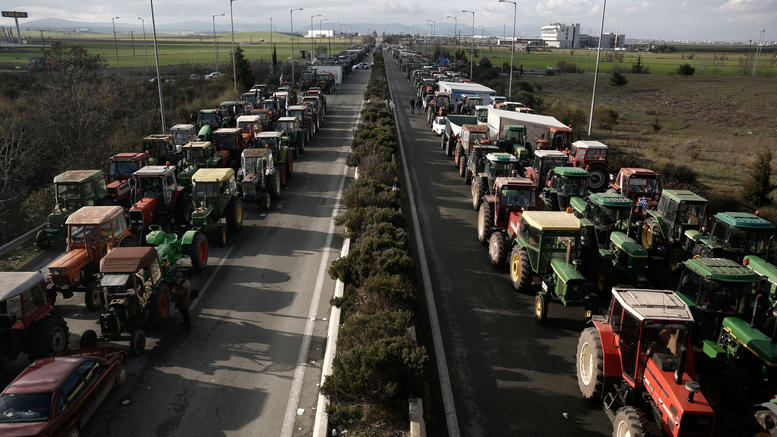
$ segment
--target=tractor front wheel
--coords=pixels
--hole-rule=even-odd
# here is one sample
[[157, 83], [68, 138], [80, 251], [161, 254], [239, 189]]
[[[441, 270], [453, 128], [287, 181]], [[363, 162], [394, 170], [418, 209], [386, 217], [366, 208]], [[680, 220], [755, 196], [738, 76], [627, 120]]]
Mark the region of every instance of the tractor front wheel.
[[549, 300], [547, 295], [543, 293], [537, 293], [535, 297], [535, 320], [539, 323], [543, 323], [547, 317]]
[[139, 329], [135, 329], [131, 334], [130, 339], [130, 347], [132, 354], [138, 356], [143, 355], [145, 351], [146, 341], [146, 336], [143, 330]]
[[510, 276], [515, 292], [527, 293], [531, 289], [532, 279], [532, 274], [529, 261], [528, 252], [518, 246], [514, 246], [510, 256]]
[[55, 356], [64, 352], [67, 348], [69, 337], [67, 324], [62, 316], [57, 313], [51, 313], [42, 319], [34, 323], [31, 328], [29, 336], [25, 339], [28, 343], [26, 349], [30, 359], [34, 361], [40, 358], [48, 356]]
[[652, 249], [656, 241], [656, 237], [661, 235], [660, 230], [658, 223], [655, 218], [649, 217], [644, 224], [640, 232], [640, 241], [643, 247], [647, 250]]
[[85, 306], [90, 311], [95, 311], [100, 309], [104, 306], [102, 290], [97, 283], [92, 283], [87, 286], [87, 289], [84, 294]]
[[600, 191], [606, 187], [608, 179], [606, 172], [604, 168], [594, 168], [589, 170], [591, 175], [588, 184], [591, 191], [596, 192]]
[[189, 255], [193, 270], [196, 272], [203, 270], [207, 266], [208, 256], [208, 244], [207, 239], [204, 234], [198, 232], [195, 236], [193, 241], [189, 249]]
[[466, 173], [466, 163], [462, 156], [460, 157], [458, 162], [459, 174], [460, 177], [464, 178]]
[[596, 327], [588, 327], [582, 331], [578, 341], [576, 362], [577, 372], [577, 382], [582, 395], [585, 399], [592, 400], [601, 400], [603, 384], [603, 351], [600, 337]]
[[227, 226], [231, 232], [239, 231], [242, 225], [243, 218], [243, 214], [242, 201], [238, 198], [234, 198], [230, 203], [228, 207], [227, 214], [226, 218]]
[[227, 227], [225, 226], [220, 226], [215, 230], [215, 234], [219, 247], [223, 247], [227, 246], [228, 242]]
[[97, 333], [93, 330], [90, 329], [85, 331], [81, 336], [79, 343], [80, 348], [89, 348], [97, 346], [98, 338]]
[[446, 139], [444, 133], [441, 137], [440, 150], [445, 150], [446, 143]]
[[152, 323], [157, 326], [162, 325], [167, 319], [170, 313], [170, 296], [167, 285], [161, 284], [152, 297], [151, 315]]
[[503, 267], [506, 256], [506, 246], [505, 235], [501, 232], [493, 232], [489, 239], [489, 245], [488, 252], [489, 260], [492, 265], [493, 266], [498, 268]]
[[639, 409], [631, 406], [625, 406], [617, 410], [613, 426], [613, 437], [642, 437], [648, 435], [646, 415]]
[[268, 185], [267, 190], [270, 194], [272, 200], [277, 200], [280, 195], [281, 191], [281, 182], [280, 175], [277, 170], [268, 180]]
[[451, 148], [450, 140], [447, 140], [445, 143], [445, 149], [444, 149], [446, 157], [447, 156], [452, 156], [453, 154]]
[[35, 238], [35, 242], [38, 247], [43, 250], [47, 249], [51, 247], [51, 242], [48, 237], [47, 229], [43, 229], [38, 231]]
[[482, 202], [479, 209], [477, 227], [477, 238], [483, 245], [487, 244], [491, 235], [493, 226], [493, 205], [488, 202]]
[[486, 188], [486, 181], [481, 178], [474, 178], [471, 188], [472, 198], [472, 204], [473, 210], [477, 211], [483, 198], [485, 194]]

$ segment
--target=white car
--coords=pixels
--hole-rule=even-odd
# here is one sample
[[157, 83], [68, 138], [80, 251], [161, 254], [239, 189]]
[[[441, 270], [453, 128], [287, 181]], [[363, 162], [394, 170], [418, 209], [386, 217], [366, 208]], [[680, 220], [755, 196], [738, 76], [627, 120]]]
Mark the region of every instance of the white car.
[[209, 80], [221, 78], [224, 75], [220, 72], [212, 72], [208, 74], [205, 77], [206, 80]]
[[441, 136], [445, 129], [446, 125], [447, 118], [442, 116], [435, 118], [432, 125], [432, 130], [439, 136]]

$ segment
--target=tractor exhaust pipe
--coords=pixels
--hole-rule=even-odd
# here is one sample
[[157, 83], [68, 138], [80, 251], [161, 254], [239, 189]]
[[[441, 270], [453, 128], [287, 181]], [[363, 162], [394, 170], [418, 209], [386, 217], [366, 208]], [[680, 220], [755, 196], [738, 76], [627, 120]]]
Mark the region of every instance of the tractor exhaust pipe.
[[674, 379], [675, 383], [680, 384], [682, 383], [682, 377], [686, 364], [686, 355], [687, 351], [685, 345], [681, 345], [679, 352], [679, 361], [676, 369], [674, 373]]

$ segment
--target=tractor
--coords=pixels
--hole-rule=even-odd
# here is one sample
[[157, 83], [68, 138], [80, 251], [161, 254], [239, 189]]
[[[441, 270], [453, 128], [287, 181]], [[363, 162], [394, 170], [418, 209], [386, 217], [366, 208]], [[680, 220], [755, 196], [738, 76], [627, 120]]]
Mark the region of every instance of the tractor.
[[227, 127], [227, 122], [223, 119], [222, 114], [219, 109], [203, 109], [198, 112], [198, 116], [196, 126], [198, 130], [197, 136], [199, 140], [211, 140], [211, 136], [212, 132], [223, 127]]
[[653, 430], [672, 437], [687, 436], [712, 436], [716, 420], [715, 413], [695, 380], [694, 354], [690, 342], [694, 321], [691, 311], [681, 298], [669, 290], [652, 290], [621, 288], [613, 288], [611, 302], [606, 316], [593, 316], [592, 325], [580, 333], [576, 355], [576, 371], [578, 387], [586, 400], [601, 402], [613, 425], [613, 436], [620, 437], [653, 435]]
[[708, 233], [704, 233], [700, 230], [688, 230], [684, 232], [686, 247], [694, 257], [722, 257], [731, 259], [737, 262], [741, 262], [746, 254], [767, 258], [774, 235], [775, 227], [772, 223], [754, 214], [743, 212], [722, 212], [714, 215], [706, 228]]
[[241, 152], [249, 146], [244, 142], [244, 138], [239, 128], [222, 128], [212, 132], [212, 143], [217, 153], [228, 156], [226, 160], [228, 164], [227, 167], [231, 168], [236, 171], [239, 167]]
[[288, 117], [294, 117], [299, 120], [306, 143], [310, 142], [316, 132], [316, 125], [311, 111], [307, 105], [294, 105], [288, 107]]
[[566, 210], [570, 203], [570, 199], [574, 197], [583, 197], [587, 193], [590, 174], [587, 170], [577, 167], [555, 167], [549, 172], [547, 185], [541, 188], [539, 195], [539, 199], [544, 203], [545, 210]]
[[269, 125], [274, 125], [280, 117], [281, 112], [275, 100], [273, 99], [265, 99], [262, 103], [262, 105], [260, 109], [264, 109], [267, 113], [269, 118]]
[[272, 201], [277, 199], [280, 195], [281, 191], [281, 172], [276, 169], [273, 157], [273, 151], [268, 147], [264, 148], [253, 148], [244, 150], [242, 156], [241, 167], [238, 173], [238, 180], [242, 188], [242, 196], [243, 200], [256, 202], [258, 207], [266, 211], [271, 209]]
[[648, 210], [655, 209], [661, 196], [661, 184], [659, 175], [650, 169], [638, 168], [621, 168], [618, 174], [610, 185], [608, 191], [618, 193], [630, 198], [643, 210]]
[[656, 210], [645, 210], [647, 217], [639, 231], [640, 242], [647, 250], [661, 252], [673, 247], [681, 248], [686, 231], [699, 231], [701, 225], [705, 222], [708, 203], [708, 200], [688, 190], [680, 190], [666, 189], [662, 191]]
[[192, 124], [176, 124], [170, 129], [170, 133], [173, 137], [173, 142], [176, 147], [180, 147], [184, 145], [197, 140], [197, 132], [195, 126]]
[[517, 176], [522, 172], [517, 158], [509, 153], [499, 152], [495, 152], [486, 154], [483, 164], [484, 164], [483, 171], [476, 174], [477, 176], [473, 178], [471, 186], [472, 204], [474, 210], [478, 210], [484, 194], [493, 194], [495, 179], [498, 177], [504, 177]]
[[[486, 144], [474, 143], [467, 155], [466, 160], [461, 158], [460, 162], [464, 164], [463, 175], [465, 184], [470, 184], [476, 176], [484, 171], [485, 165], [485, 157], [490, 153], [498, 153], [499, 149], [495, 146], [491, 145], [488, 140]], [[460, 166], [460, 176], [462, 170]]]
[[[146, 238], [146, 242], [153, 247], [120, 247], [109, 252], [100, 262], [100, 284], [106, 305], [99, 318], [101, 340], [113, 341], [121, 339], [124, 333], [130, 333], [130, 349], [136, 355], [142, 355], [145, 349], [145, 333], [142, 329], [149, 319], [156, 326], [162, 325], [170, 315], [171, 301], [170, 291], [174, 286], [174, 275], [179, 261], [185, 256], [189, 256], [194, 271], [199, 271], [207, 265], [208, 249], [205, 236], [197, 231], [187, 231], [180, 240], [174, 233], [173, 235], [155, 228]], [[92, 331], [86, 331], [82, 337], [82, 342], [88, 342], [99, 337]]]
[[323, 99], [323, 95], [318, 94], [314, 94], [308, 95], [303, 96], [302, 104], [312, 104], [314, 107], [314, 111], [316, 115], [317, 129], [323, 124], [326, 111]]
[[580, 244], [580, 220], [570, 213], [558, 211], [528, 211], [521, 213], [512, 212], [509, 216], [508, 235], [511, 240], [511, 252], [509, 256], [510, 278], [514, 289], [518, 292], [527, 293], [532, 291], [533, 277], [538, 276], [541, 281], [541, 288], [535, 296], [535, 319], [541, 323], [546, 320], [550, 300], [557, 300], [565, 306], [581, 305], [585, 307], [587, 317], [590, 313], [591, 297], [583, 275], [579, 270], [580, 262], [577, 258]]
[[148, 165], [163, 165], [166, 163], [176, 165], [180, 157], [178, 148], [174, 145], [172, 134], [153, 134], [145, 137], [143, 141], [143, 146], [146, 153], [149, 157]]
[[607, 162], [607, 154], [608, 146], [598, 141], [575, 141], [568, 149], [564, 151], [569, 157], [569, 165], [584, 168], [591, 173], [591, 177], [589, 181], [589, 189], [594, 192], [599, 191], [603, 191], [607, 186], [608, 181]]
[[522, 166], [530, 165], [532, 161], [532, 152], [530, 144], [527, 140], [527, 133], [525, 125], [508, 125], [500, 135], [493, 139], [495, 144], [503, 151], [514, 155], [518, 158]]
[[295, 117], [281, 117], [276, 124], [276, 131], [281, 132], [283, 140], [292, 147], [294, 158], [304, 154], [304, 149], [307, 145], [306, 133], [302, 127], [300, 120]]
[[133, 173], [144, 166], [148, 164], [148, 156], [144, 153], [120, 153], [110, 157], [107, 181], [107, 189], [111, 194], [114, 204], [125, 206], [129, 206], [131, 199], [131, 189], [129, 181], [132, 177]]
[[180, 230], [188, 224], [191, 211], [188, 190], [178, 182], [176, 166], [145, 166], [133, 174], [131, 184], [133, 203], [128, 212], [129, 225], [133, 235], [141, 237], [151, 225], [158, 225], [169, 231]]
[[274, 165], [280, 175], [281, 187], [285, 186], [288, 179], [293, 175], [293, 150], [284, 139], [281, 132], [275, 131], [261, 132], [257, 138], [258, 148], [269, 148], [272, 152]]
[[506, 257], [507, 239], [507, 227], [509, 216], [513, 213], [517, 214], [536, 208], [536, 197], [534, 184], [528, 178], [512, 177], [497, 177], [494, 184], [494, 194], [488, 194], [484, 196], [479, 209], [477, 227], [477, 239], [484, 244], [488, 244], [489, 258], [492, 265], [498, 267], [503, 265]]
[[55, 205], [54, 210], [49, 214], [46, 227], [38, 231], [35, 238], [36, 245], [42, 249], [50, 248], [53, 243], [62, 241], [65, 236], [64, 233], [65, 223], [70, 214], [84, 206], [105, 204], [109, 201], [110, 196], [107, 190], [104, 173], [100, 170], [71, 170], [57, 175], [54, 179]]
[[462, 178], [466, 169], [466, 165], [467, 157], [474, 146], [479, 145], [489, 145], [490, 141], [488, 138], [488, 127], [472, 124], [463, 124], [458, 139], [453, 132], [450, 139], [446, 134], [441, 135], [441, 148], [447, 153], [450, 149], [450, 144], [455, 140], [454, 165], [459, 171]]
[[240, 115], [237, 121], [238, 127], [243, 137], [243, 143], [248, 147], [256, 147], [256, 138], [258, 135], [264, 128], [262, 121], [262, 117], [259, 115]]
[[118, 206], [85, 206], [69, 216], [66, 222], [67, 230], [67, 244], [66, 253], [55, 260], [48, 266], [49, 280], [47, 287], [47, 298], [52, 305], [56, 302], [57, 292], [68, 298], [75, 292], [84, 292], [85, 306], [92, 312], [103, 305], [99, 286], [93, 275], [99, 271], [99, 261], [112, 249], [120, 246], [125, 239], [130, 236], [123, 209]]
[[300, 90], [304, 91], [308, 89], [313, 85], [318, 83], [318, 74], [316, 69], [306, 69], [301, 73], [301, 77], [299, 85]]
[[227, 246], [227, 230], [234, 233], [240, 229], [243, 217], [242, 204], [238, 190], [234, 171], [230, 168], [215, 168], [213, 169], [199, 169], [192, 177], [192, 200], [195, 206], [191, 219], [191, 224], [194, 229], [204, 233], [213, 235], [220, 246]]
[[[777, 266], [774, 265], [762, 258], [754, 255], [746, 255], [743, 260], [743, 264], [751, 270], [765, 279], [766, 283], [764, 285], [768, 292], [769, 303], [771, 307], [777, 307]], [[771, 336], [777, 339], [777, 333]]]
[[191, 189], [191, 176], [200, 168], [214, 168], [227, 167], [229, 156], [229, 151], [221, 151], [217, 154], [215, 153], [211, 142], [207, 141], [195, 141], [186, 144], [182, 148], [182, 158], [179, 163], [180, 171], [178, 175], [178, 182], [187, 189]]
[[427, 111], [427, 123], [431, 126], [433, 120], [439, 116], [446, 116], [452, 112], [452, 106], [451, 95], [450, 93], [438, 91], [434, 95], [434, 100], [430, 102], [429, 111]]
[[47, 301], [44, 277], [40, 272], [0, 272], [0, 288], [2, 295], [0, 302], [0, 360], [4, 367], [15, 361], [20, 353], [25, 352], [32, 361], [46, 356], [59, 355], [66, 350], [68, 343], [68, 327], [62, 315]]
[[224, 101], [219, 104], [219, 109], [222, 115], [223, 121], [223, 126], [221, 127], [233, 128], [237, 126], [237, 119], [243, 112], [243, 106], [239, 102], [233, 101]]
[[567, 157], [562, 152], [555, 150], [535, 150], [534, 157], [531, 166], [525, 167], [526, 176], [534, 182], [538, 189], [538, 191], [548, 186], [550, 179], [552, 170], [558, 167], [564, 167], [567, 163]]
[[315, 131], [318, 132], [323, 122], [323, 115], [320, 111], [321, 106], [319, 105], [319, 101], [317, 97], [309, 98], [304, 98], [301, 104], [307, 108], [307, 111], [310, 115], [312, 119], [311, 124], [315, 126]]

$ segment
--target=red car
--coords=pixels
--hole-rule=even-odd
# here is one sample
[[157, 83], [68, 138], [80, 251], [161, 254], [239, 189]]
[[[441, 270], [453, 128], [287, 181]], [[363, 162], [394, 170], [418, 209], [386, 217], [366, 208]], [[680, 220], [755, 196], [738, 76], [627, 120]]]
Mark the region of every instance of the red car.
[[114, 387], [121, 385], [126, 378], [126, 353], [122, 350], [104, 347], [97, 347], [73, 351], [68, 355], [37, 360], [24, 370], [0, 395], [0, 436], [62, 436], [75, 437]]

